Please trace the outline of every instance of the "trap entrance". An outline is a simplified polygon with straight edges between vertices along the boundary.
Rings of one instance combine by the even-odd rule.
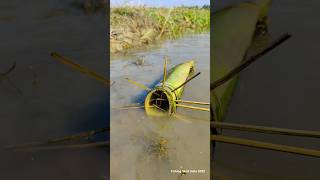
[[[170,111],[169,110],[170,106],[168,98],[165,92],[161,90],[157,90],[155,91],[154,91],[151,95],[149,103],[149,106],[154,107],[164,112]]]
[[[164,89],[160,88],[150,92],[149,93],[146,97],[145,102],[145,109],[147,113],[147,114],[155,116],[161,116],[171,114],[172,110],[172,98],[169,93]]]

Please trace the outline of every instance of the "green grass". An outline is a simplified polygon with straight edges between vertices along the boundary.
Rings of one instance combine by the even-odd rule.
[[[173,39],[181,37],[184,33],[197,33],[210,30],[210,11],[208,8],[188,7],[164,8],[136,7],[124,6],[111,9],[110,20],[111,30],[110,34],[111,44],[111,52],[118,52],[126,49],[151,43],[153,41],[168,38]]]

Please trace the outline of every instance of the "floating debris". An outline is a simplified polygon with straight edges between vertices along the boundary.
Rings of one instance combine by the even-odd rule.
[[[167,146],[168,142],[169,141],[162,137],[160,139],[154,140],[153,140],[148,149],[148,151],[150,154],[154,154],[160,158],[164,158],[163,157],[167,158],[168,156],[168,150],[169,148]]]
[[[136,61],[135,60],[133,64],[138,65],[136,66],[141,66],[145,65],[145,58],[143,57],[139,57]]]
[[[168,139],[165,138],[154,132],[150,132],[152,133],[145,134],[145,132],[142,136],[140,135],[134,135],[133,142],[140,143],[138,144],[143,144],[143,151],[151,157],[156,157],[159,159],[168,159],[169,157],[169,150],[175,148],[172,148],[168,147],[169,142]],[[147,157],[143,157],[141,158],[145,158]]]
[[[145,56],[141,56],[139,57],[135,60],[132,62],[130,62],[130,63],[123,66],[125,68],[131,65],[133,65],[139,67],[151,66],[153,64],[150,64],[146,63]]]

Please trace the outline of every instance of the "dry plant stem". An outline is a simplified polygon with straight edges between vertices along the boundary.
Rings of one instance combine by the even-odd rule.
[[[253,56],[248,60],[245,61],[238,66],[236,67],[227,74],[221,78],[210,84],[210,89],[213,90],[221,85],[225,83],[231,79],[239,73],[250,65],[258,60],[258,59],[272,50],[287,40],[292,36],[287,33],[283,35],[278,39],[271,44],[266,48],[259,53]]]
[[[110,15],[110,23],[111,27],[110,32],[110,53],[118,53],[122,52],[126,54],[126,50],[129,49],[147,45],[158,40],[167,38],[171,39],[181,37],[184,33],[193,32],[203,32],[209,30],[210,22],[210,12],[208,9],[200,8],[195,8],[193,9],[181,7],[170,8],[128,7],[125,6],[121,7],[117,7],[111,8]]]
[[[165,21],[162,27],[160,34],[159,33],[158,37],[159,39],[162,35],[165,29],[165,27],[171,15],[171,13],[173,9],[174,8],[171,8],[168,13],[168,16],[167,16]]]
[[[211,127],[214,127],[218,129],[226,129],[243,131],[254,132],[272,134],[276,134],[294,136],[310,137],[314,138],[320,138],[320,131],[299,130],[293,129],[278,128],[272,127],[260,126],[241,124],[232,123],[218,122],[211,122]]]
[[[231,137],[219,135],[211,135],[211,139],[212,141],[238,145],[256,148],[283,152],[290,153],[307,156],[313,157],[320,158],[320,152],[319,150],[309,149],[298,147],[269,143],[260,141]]]

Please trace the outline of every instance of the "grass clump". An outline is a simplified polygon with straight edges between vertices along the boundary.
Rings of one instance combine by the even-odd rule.
[[[144,45],[156,40],[167,38],[174,39],[179,37],[185,33],[191,33],[208,31],[210,26],[210,11],[208,8],[188,7],[164,8],[144,7],[146,6],[139,7],[123,6],[121,7],[116,7],[111,9],[110,18],[110,23],[111,27],[110,32],[110,48],[112,53],[124,51],[123,50]]]

